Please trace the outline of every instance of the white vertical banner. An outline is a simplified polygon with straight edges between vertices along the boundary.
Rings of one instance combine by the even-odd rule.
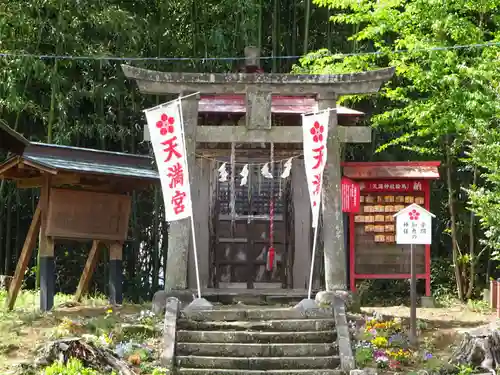
[[[165,220],[169,222],[191,217],[192,215],[192,204],[184,134],[184,127],[182,117],[181,99],[178,99],[165,104],[145,111],[151,141],[160,178],[165,208]]]
[[[327,141],[330,110],[327,110],[316,113],[302,115],[303,140],[304,158],[304,162],[308,187],[310,198],[312,214],[312,227],[316,228],[318,224],[319,212],[321,202],[323,179],[323,173],[327,159]]]

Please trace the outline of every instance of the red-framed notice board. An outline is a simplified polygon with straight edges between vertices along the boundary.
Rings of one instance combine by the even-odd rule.
[[[356,281],[363,279],[410,279],[410,254],[409,247],[404,245],[397,245],[395,239],[395,223],[394,214],[413,203],[419,204],[428,210],[430,209],[430,180],[439,178],[439,162],[347,162],[343,164],[344,176],[358,183],[360,191],[360,207],[357,213],[349,213],[349,261],[350,287],[351,291],[356,291]],[[430,245],[415,245],[416,255],[417,278],[424,279],[426,284],[425,291],[427,296],[431,296],[430,283]]]

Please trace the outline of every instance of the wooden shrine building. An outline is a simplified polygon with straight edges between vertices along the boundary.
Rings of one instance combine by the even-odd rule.
[[[100,244],[109,246],[109,296],[111,303],[122,303],[122,253],[123,243],[127,239],[131,206],[130,194],[133,190],[148,189],[152,184],[159,183],[159,177],[149,156],[144,156],[38,143],[28,143],[24,149],[16,148],[11,151],[20,151],[0,165],[0,178],[16,182],[18,188],[40,188],[40,197],[18,261],[14,277],[9,288],[8,307],[13,308],[38,236],[39,236],[40,294],[40,307],[44,312],[53,308],[54,298],[55,270],[55,244],[60,240],[94,241],[91,249],[76,292],[76,300],[85,293],[96,264]],[[7,134],[6,129],[0,129],[0,140]]]
[[[236,213],[227,206],[227,194],[242,195],[236,189],[218,183],[217,169],[212,160],[228,160],[235,155],[239,163],[269,162],[272,147],[274,159],[282,159],[302,152],[302,130],[299,112],[337,108],[331,115],[329,124],[327,165],[325,169],[323,227],[321,242],[323,246],[325,284],[328,291],[346,289],[346,257],[340,190],[341,178],[340,143],[371,143],[371,128],[355,126],[355,121],[345,121],[345,125],[338,125],[338,119],[349,110],[337,107],[337,99],[342,95],[375,93],[393,76],[394,68],[359,73],[332,75],[304,75],[251,73],[258,64],[258,55],[247,54],[247,73],[229,73],[223,74],[159,72],[123,65],[122,69],[127,77],[136,81],[141,93],[155,95],[200,93],[183,100],[183,114],[194,211],[194,217],[202,288],[306,288],[311,253],[310,207],[304,168],[301,160],[294,160],[291,178],[283,192],[282,202],[277,204],[276,223],[277,230],[275,236],[278,265],[271,273],[266,271],[263,256],[270,233],[265,234],[269,224],[269,202],[277,192],[272,189],[260,200],[262,191],[255,187],[241,203],[242,211]],[[165,288],[169,290],[181,290],[195,287],[194,261],[192,256],[189,219],[170,223]],[[254,169],[249,180],[256,182],[260,170]]]

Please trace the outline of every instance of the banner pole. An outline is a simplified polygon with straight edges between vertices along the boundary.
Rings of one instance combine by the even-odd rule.
[[[191,229],[193,245],[193,249],[195,264],[196,279],[197,285],[197,290],[198,298],[201,298],[201,292],[200,277],[198,261],[197,247],[195,231],[194,218],[192,213],[190,217],[191,225]]]
[[[309,278],[308,295],[308,299],[311,299],[312,289],[313,277],[315,260],[315,256],[317,244],[318,223],[316,223],[316,227],[314,229],[313,247],[312,251],[311,262],[310,273]]]
[[[202,299],[201,298],[201,289],[199,268],[198,259],[197,245],[196,238],[194,220],[194,212],[193,210],[192,199],[191,182],[190,180],[189,190],[190,194],[191,206],[191,213],[190,217],[192,238],[193,251],[195,264],[195,269],[197,286],[197,290],[198,298]],[[185,138],[183,117],[182,108],[182,99],[199,93],[195,93],[177,99],[175,99],[179,101],[179,113],[182,126],[182,138],[184,149],[186,151],[185,142]],[[191,176],[189,173],[189,163],[187,160],[186,165],[186,169],[187,173],[191,180]],[[195,158],[197,157],[193,156]]]

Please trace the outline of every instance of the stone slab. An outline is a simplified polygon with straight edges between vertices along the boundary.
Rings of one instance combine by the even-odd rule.
[[[177,341],[182,342],[198,342],[211,343],[215,342],[224,343],[317,343],[334,342],[337,336],[336,332],[330,330],[326,331],[281,332],[262,332],[240,331],[191,331],[179,330],[177,333]]]
[[[346,375],[343,371],[335,369],[305,369],[283,370],[251,370],[245,369],[241,370],[231,369],[205,369],[185,368],[181,368],[177,370],[178,374],[187,375]]]
[[[352,349],[350,332],[346,314],[346,310],[344,300],[339,296],[335,296],[333,299],[333,308],[335,321],[337,332],[337,340],[339,348],[339,352],[341,361],[341,369],[347,372],[355,368],[355,361]]]
[[[367,368],[365,369],[356,369],[350,370],[349,375],[377,375],[377,370],[372,368]]]
[[[173,297],[177,299],[181,302],[181,306],[191,303],[195,298],[191,292],[187,293],[185,291],[181,291],[171,290],[172,291],[159,290],[153,295],[152,304],[152,310],[154,314],[158,315],[162,315],[165,311],[166,303],[168,298]]]
[[[268,370],[279,369],[325,369],[336,368],[340,363],[338,356],[308,357],[234,357],[204,356],[178,356],[176,362],[178,367],[200,368],[229,369],[237,368],[238,369]]]
[[[306,299],[308,298],[301,300],[298,304],[294,306],[294,308],[304,312],[313,311],[314,311],[320,308],[320,307],[316,301],[312,299]]]
[[[318,319],[299,319],[277,320],[255,321],[200,321],[181,319],[177,322],[178,329],[187,330],[209,331],[218,330],[252,331],[261,331],[268,330],[281,332],[288,331],[300,331],[331,330],[335,330],[335,323],[332,314],[332,318]]]
[[[435,301],[433,297],[431,296],[422,296],[421,299],[421,307],[424,308],[435,308]]]
[[[189,312],[197,311],[200,312],[204,312],[213,308],[213,305],[207,300],[203,298],[196,298],[183,310],[189,314]]]
[[[234,321],[257,320],[274,320],[297,319],[307,319],[328,318],[332,316],[332,310],[328,308],[324,308],[305,312],[294,308],[282,308],[276,309],[264,308],[252,309],[214,309],[210,311],[184,311],[182,315],[185,318],[193,320],[205,321],[209,320],[216,321]]]
[[[176,349],[177,355],[182,355],[186,356],[191,355],[211,356],[232,357],[260,357],[305,356],[331,356],[339,354],[336,344],[330,343],[301,343],[297,344],[283,343],[278,344],[270,343],[259,344],[255,343],[192,343],[178,342]]]
[[[166,301],[166,305],[164,322],[162,346],[160,356],[160,361],[162,366],[168,369],[173,369],[174,365],[175,352],[176,336],[176,324],[179,313],[180,306],[180,302],[177,298],[173,297],[169,297]]]

